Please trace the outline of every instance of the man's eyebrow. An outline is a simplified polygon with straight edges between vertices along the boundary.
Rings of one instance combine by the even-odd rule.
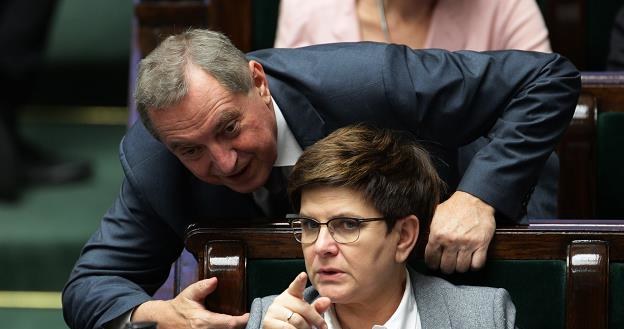
[[[241,113],[239,109],[231,108],[232,109],[227,109],[222,111],[216,121],[215,128],[215,132],[219,133],[220,132],[233,120],[238,119],[241,115]]]

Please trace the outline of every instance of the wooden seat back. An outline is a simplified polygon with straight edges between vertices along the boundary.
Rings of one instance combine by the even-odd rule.
[[[522,227],[498,228],[488,252],[489,262],[504,260],[540,260],[565,262],[565,276],[561,279],[565,289],[563,295],[565,314],[565,328],[607,328],[610,317],[609,299],[610,289],[609,283],[610,263],[624,263],[624,221],[593,222],[549,222],[541,221]],[[196,225],[189,228],[185,245],[198,259],[198,279],[217,277],[220,282],[216,292],[208,297],[207,302],[209,309],[230,314],[242,314],[247,311],[248,302],[247,289],[250,278],[246,273],[249,262],[253,260],[289,260],[302,258],[301,245],[295,241],[286,223],[251,227],[223,227],[219,228]],[[421,238],[414,253],[415,259],[422,259],[426,240]],[[610,314],[617,321],[623,317],[622,313]],[[525,305],[516,305],[521,314]],[[273,293],[278,293],[287,287],[283,286]]]

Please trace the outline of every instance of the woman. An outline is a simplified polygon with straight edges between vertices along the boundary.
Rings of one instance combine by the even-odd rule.
[[[423,276],[405,264],[417,241],[420,225],[428,225],[439,199],[442,184],[427,154],[409,136],[388,130],[381,130],[359,125],[340,129],[306,150],[299,159],[290,176],[289,194],[299,214],[289,216],[295,237],[301,243],[307,272],[299,274],[282,294],[254,300],[247,328],[397,328],[514,328],[516,310],[507,292],[503,289],[480,287],[455,286],[439,278]],[[313,285],[305,290],[307,276]]]

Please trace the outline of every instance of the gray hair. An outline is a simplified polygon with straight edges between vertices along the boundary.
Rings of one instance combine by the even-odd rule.
[[[148,116],[148,110],[155,109],[160,109],[176,105],[185,97],[188,91],[188,84],[185,72],[190,64],[198,66],[213,77],[227,90],[234,93],[247,92],[252,88],[252,81],[248,67],[248,61],[244,53],[237,49],[225,35],[217,32],[208,30],[194,29],[177,35],[169,36],[145,58],[140,62],[135,91],[135,98],[139,114],[144,125],[149,132],[157,138],[157,134]]]

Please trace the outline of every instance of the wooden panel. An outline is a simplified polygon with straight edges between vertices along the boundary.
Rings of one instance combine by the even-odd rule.
[[[200,1],[152,1],[148,2],[139,2],[135,7],[136,27],[138,28],[137,35],[137,45],[141,59],[150,53],[160,42],[160,41],[168,36],[180,33],[192,27],[197,28],[204,28],[208,27],[208,20],[209,14],[207,5]]]
[[[543,10],[544,18],[549,31],[549,36],[553,51],[563,54],[571,60],[575,65],[581,69],[587,69],[586,42],[586,24],[587,20],[586,13],[586,0],[547,0]]]
[[[582,89],[584,93],[590,94],[596,98],[599,112],[624,112],[624,72],[583,72],[581,77],[582,81]]]
[[[576,221],[566,224],[560,221],[535,221],[529,226],[524,226],[505,228],[498,228],[489,249],[489,259],[504,259],[515,260],[532,259],[543,260],[558,259],[563,260],[567,259],[568,252],[567,247],[573,240],[597,240],[608,241],[612,248],[611,260],[616,261],[624,261],[624,221],[586,222]],[[277,223],[270,226],[216,228],[197,226],[190,227],[187,234],[186,245],[189,250],[197,255],[202,253],[204,242],[214,240],[239,240],[244,242],[247,246],[248,257],[254,259],[264,259],[271,258],[280,259],[299,258],[303,257],[300,244],[294,240],[291,230],[286,223]],[[423,258],[426,239],[420,239],[414,252],[416,258]]]
[[[566,310],[566,320],[567,328],[574,329],[582,329],[587,328],[604,329],[608,327],[608,302],[609,252],[609,245],[604,241],[574,241],[569,245],[568,256]]]
[[[560,164],[560,172],[558,202],[558,218],[594,218],[596,206],[596,129],[597,102],[593,95],[584,93],[580,96],[573,119],[557,148]]]
[[[252,19],[252,9],[251,0],[210,0],[209,12],[210,28],[224,32],[238,48],[244,52],[248,52],[252,50],[252,31],[251,27]]]
[[[246,260],[245,245],[240,241],[212,240],[214,241],[206,241],[202,255],[199,259],[199,267],[200,279],[216,277],[218,281],[217,289],[207,297],[205,303],[207,309],[215,312],[233,315],[243,315],[246,311],[246,286],[245,282],[246,274],[245,268]]]
[[[167,36],[180,33],[191,28],[209,28],[213,30],[220,31],[227,35],[238,48],[245,52],[251,51],[251,0],[222,0],[200,1],[164,1],[141,1],[135,5],[135,11],[137,34],[137,46],[142,58],[150,52]]]

